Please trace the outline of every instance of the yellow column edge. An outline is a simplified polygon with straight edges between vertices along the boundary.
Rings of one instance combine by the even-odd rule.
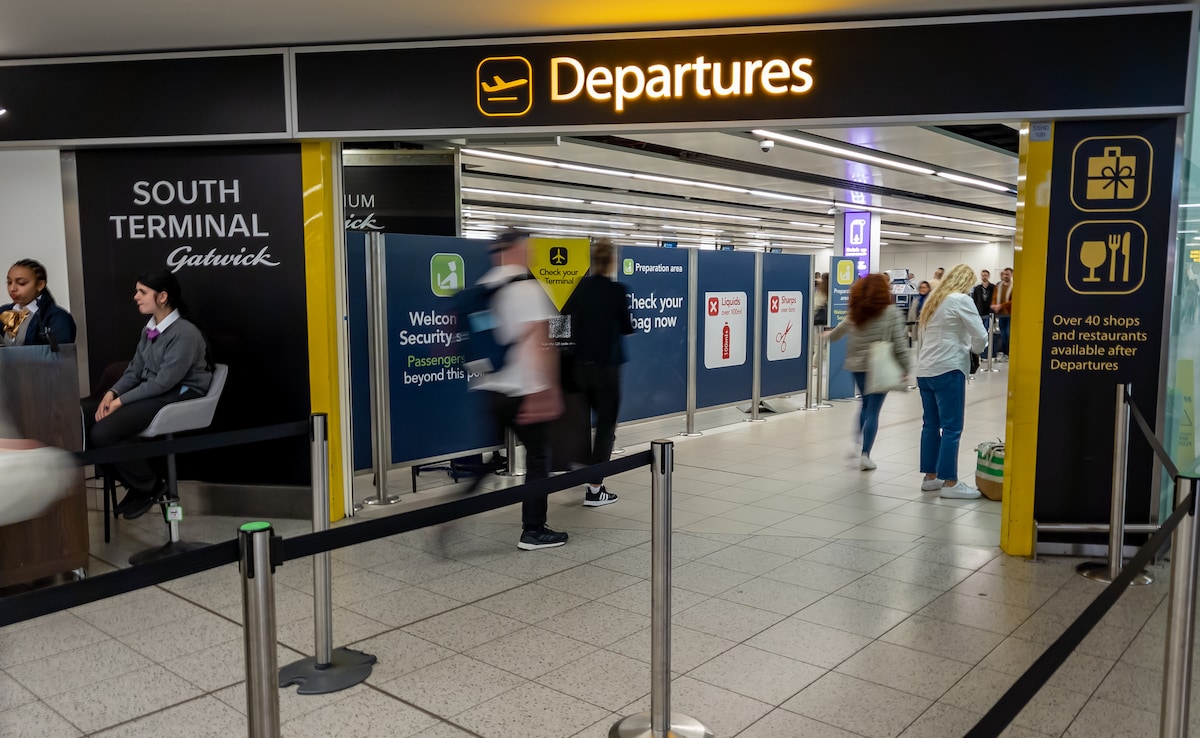
[[[306,142],[301,144],[308,332],[311,412],[328,414],[330,501],[331,522],[345,517],[342,470],[344,447],[341,431],[341,413],[338,389],[340,385],[337,332],[339,327],[336,294],[335,237],[332,147],[331,142]]]
[[[1048,141],[1031,141],[1027,121],[1023,126],[1020,139],[1020,157],[1014,264],[1014,302],[1011,325],[1011,344],[1006,421],[1006,465],[1002,509],[1001,548],[1005,553],[1015,556],[1031,556],[1034,552],[1034,512],[1045,294],[1053,153],[1053,127]]]

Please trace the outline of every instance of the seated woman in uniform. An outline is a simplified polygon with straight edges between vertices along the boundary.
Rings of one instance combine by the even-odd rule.
[[[75,343],[76,325],[69,312],[57,305],[47,286],[47,273],[43,264],[31,259],[24,259],[15,263],[7,272],[7,288],[11,303],[0,306],[0,346],[48,345],[52,340],[56,343]]]
[[[170,403],[202,397],[210,387],[213,367],[205,338],[196,326],[185,318],[187,307],[178,280],[169,271],[141,276],[137,281],[134,300],[140,312],[151,317],[139,338],[135,355],[121,378],[98,400],[84,401],[90,447],[97,448],[111,446],[133,438],[146,429],[160,409]],[[115,510],[127,519],[134,519],[149,510],[166,491],[166,485],[145,458],[111,465],[128,492]]]

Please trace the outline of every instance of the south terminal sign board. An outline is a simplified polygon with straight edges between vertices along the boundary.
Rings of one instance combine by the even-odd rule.
[[[960,116],[985,113],[1033,114],[1073,110],[1117,114],[1134,109],[1182,113],[1189,101],[1190,46],[1196,22],[1194,8],[1178,7],[1076,12],[789,27],[749,31],[744,29],[524,39],[468,44],[424,43],[307,49],[295,51],[296,132],[304,135],[426,131],[537,130],[642,124]],[[1112,50],[1153,47],[1155,54],[1121,54],[1115,64]],[[1037,70],[1036,83],[1030,83],[1029,70]],[[1010,63],[1018,51],[1022,64]]]

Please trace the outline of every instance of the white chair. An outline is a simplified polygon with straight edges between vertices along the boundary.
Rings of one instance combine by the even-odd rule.
[[[140,433],[138,437],[172,439],[176,433],[203,429],[211,425],[228,375],[228,365],[216,363],[208,391],[203,397],[172,403],[160,409],[146,429]],[[161,547],[140,552],[130,557],[130,564],[135,565],[203,547],[209,544],[180,541],[179,522],[182,518],[182,508],[179,503],[175,454],[167,454],[168,484],[168,497],[163,503],[164,516],[169,526],[170,536],[168,543]]]

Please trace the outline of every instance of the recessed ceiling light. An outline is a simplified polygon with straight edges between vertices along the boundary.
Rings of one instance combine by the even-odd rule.
[[[889,231],[881,230],[880,233],[884,235],[889,235],[903,237],[912,235],[909,233],[903,232]]]
[[[461,191],[476,194],[504,197],[523,198],[554,202],[573,203],[579,204],[585,201],[582,199],[557,196],[536,194],[520,192],[512,192],[469,187],[460,187]]]
[[[7,109],[2,106],[0,106],[0,116],[3,116],[8,112]]]
[[[770,131],[759,129],[752,131],[754,135],[797,146],[833,154],[845,158],[868,162],[913,173],[931,175],[936,171],[930,168],[911,164],[894,158],[870,154],[854,149],[846,148]]]
[[[942,178],[962,184],[966,184],[1005,193],[1011,193],[1015,192],[1011,187],[993,182],[943,171],[938,171],[934,175]]]
[[[630,222],[615,222],[607,220],[592,219],[579,217],[553,216],[533,214],[491,211],[469,208],[462,211],[465,217],[479,216],[505,218],[520,220],[542,220],[555,222],[578,223],[590,223],[620,227],[632,227],[637,224]]]
[[[687,215],[701,217],[735,220],[740,221],[761,221],[759,217],[737,215],[715,212],[696,211],[662,207],[638,205],[623,203],[600,201],[589,201],[589,204],[605,207],[612,207],[626,209]]]

